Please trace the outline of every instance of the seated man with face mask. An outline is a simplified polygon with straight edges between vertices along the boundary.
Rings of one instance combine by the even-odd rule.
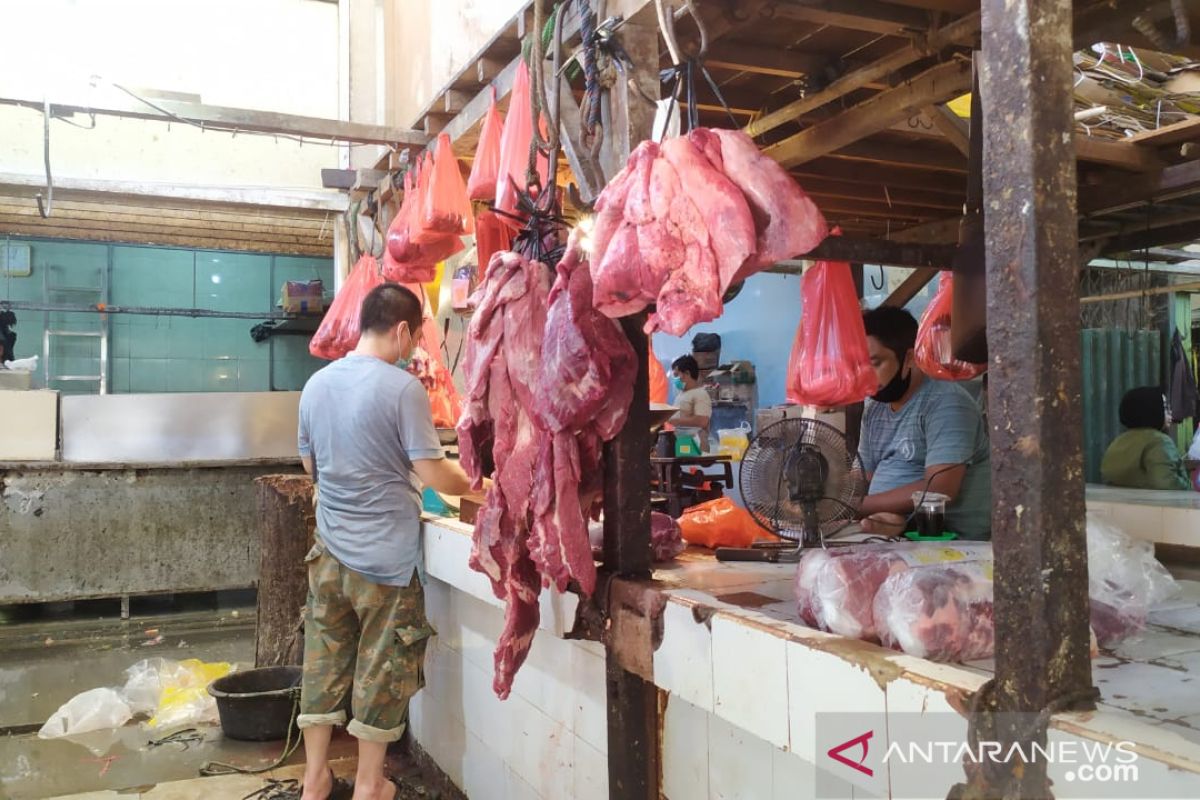
[[[880,387],[876,394],[866,401],[861,429],[859,454],[869,482],[868,494],[860,508],[863,530],[883,535],[900,535],[913,509],[912,493],[926,491],[947,496],[945,527],[963,539],[990,539],[991,500],[989,446],[980,408],[962,386],[929,378],[915,366],[914,353],[918,324],[911,314],[899,308],[883,307],[864,313],[869,353]]]

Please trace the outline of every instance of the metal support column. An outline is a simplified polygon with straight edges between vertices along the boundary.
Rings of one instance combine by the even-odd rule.
[[[650,524],[650,454],[652,445],[649,417],[648,336],[643,332],[644,313],[620,321],[637,357],[638,371],[629,415],[621,433],[605,447],[604,568],[611,578],[607,608],[610,630],[605,634],[607,690],[609,797],[623,800],[660,797],[660,771],[659,712],[657,690],[649,674],[636,674],[624,667],[618,653],[623,626],[612,617],[624,579],[645,579],[651,575]],[[634,65],[627,80],[616,85],[608,96],[604,144],[600,157],[606,179],[610,179],[625,163],[631,149],[651,135],[654,106],[629,86],[635,82],[644,92],[657,97],[658,35],[655,29],[630,25],[621,29],[621,43]]]
[[[990,370],[989,389],[995,557],[996,678],[977,695],[970,723],[975,735],[1003,742],[1045,743],[1048,716],[1056,710],[1090,707],[1093,696],[1089,648],[1083,460],[1081,447],[1080,344],[1075,161],[1072,143],[1072,10],[1070,0],[984,0],[981,87],[984,104],[984,185]],[[991,765],[969,773],[972,791],[959,786],[951,796],[1050,798],[1044,758],[1030,763]],[[994,711],[1034,712],[1025,716],[993,715]]]

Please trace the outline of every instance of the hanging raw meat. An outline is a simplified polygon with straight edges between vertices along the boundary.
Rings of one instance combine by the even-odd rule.
[[[476,308],[468,333],[464,363],[467,402],[458,427],[461,464],[478,486],[482,479],[482,451],[490,446],[495,464],[494,484],[477,519],[470,566],[488,575],[497,596],[506,602],[505,625],[495,652],[494,690],[501,698],[508,696],[514,676],[526,656],[539,620],[537,597],[543,584],[563,590],[574,580],[585,595],[594,591],[596,573],[587,530],[587,517],[597,514],[603,491],[601,461],[602,443],[619,433],[627,415],[636,371],[636,355],[616,324],[591,307],[590,274],[578,248],[570,244],[551,290],[546,266],[506,250],[493,256],[475,300]]]
[[[772,160],[758,153],[751,140],[738,132],[697,129],[686,136],[671,138],[660,145],[644,141],[597,199],[592,268],[595,306],[610,318],[630,315],[656,303],[646,328],[681,335],[698,322],[709,321],[722,314],[722,296],[732,284],[781,259],[807,252],[824,238],[826,227],[823,217],[794,181]]]

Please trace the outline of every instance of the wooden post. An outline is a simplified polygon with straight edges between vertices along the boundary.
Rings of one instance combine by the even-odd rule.
[[[652,567],[649,518],[651,438],[649,420],[648,338],[643,331],[644,313],[620,321],[637,357],[638,371],[629,416],[621,433],[605,447],[605,486],[604,505],[605,531],[604,568],[615,580],[648,578]],[[605,636],[607,689],[609,797],[614,798],[659,798],[660,713],[657,690],[652,680],[625,669],[618,654],[621,626],[613,624],[614,630]],[[625,164],[632,149],[651,135],[654,107],[631,83],[651,97],[658,97],[658,33],[654,28],[626,25],[620,30],[621,43],[634,65],[626,79],[612,88],[605,103],[605,135],[599,159],[605,178],[610,179]],[[610,606],[606,611],[611,622],[614,600],[620,592],[610,591]]]
[[[1071,0],[984,0],[981,93],[984,104],[984,192],[988,305],[989,405],[995,560],[996,676],[976,695],[969,721],[972,736],[1000,743],[1007,754],[1016,743],[1028,754],[1034,744],[1046,746],[1048,717],[1055,711],[1094,708],[1089,654],[1087,553],[1084,520],[1084,478],[1081,442],[1080,337],[1075,156],[1073,146]],[[997,763],[986,760],[975,769],[965,765],[970,784],[952,789],[952,797],[1051,797],[1045,758]]]
[[[314,484],[307,475],[267,475],[256,479],[261,535],[260,569],[257,596],[257,630],[255,663],[257,667],[301,664],[303,659],[303,621],[308,589],[307,573],[304,558],[315,539]]]

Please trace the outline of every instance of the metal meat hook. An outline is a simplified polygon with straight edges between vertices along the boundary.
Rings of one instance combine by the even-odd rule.
[[[53,186],[50,159],[50,141],[49,137],[50,125],[50,104],[48,98],[44,97],[43,102],[44,126],[44,161],[47,187],[44,200],[41,191],[37,194],[36,199],[39,212],[42,218],[49,218],[52,210]]]

